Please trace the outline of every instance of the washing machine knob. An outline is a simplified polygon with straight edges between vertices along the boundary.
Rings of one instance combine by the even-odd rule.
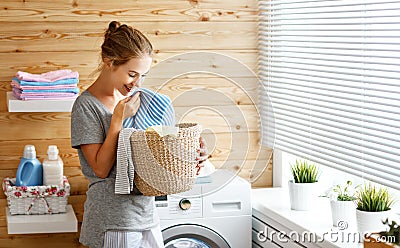
[[[189,199],[184,198],[182,199],[181,199],[179,203],[179,207],[183,210],[187,210],[191,207],[191,203]]]

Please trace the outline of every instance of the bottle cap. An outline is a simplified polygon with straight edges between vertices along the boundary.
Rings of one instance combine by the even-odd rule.
[[[49,159],[51,160],[55,160],[59,157],[58,156],[59,151],[56,145],[49,145],[48,148],[47,152],[48,156]]]
[[[33,145],[25,145],[24,149],[24,153],[23,157],[27,159],[32,159],[36,158],[36,153],[35,146]]]

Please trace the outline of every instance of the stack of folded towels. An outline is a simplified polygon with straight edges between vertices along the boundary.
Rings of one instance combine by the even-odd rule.
[[[41,74],[35,74],[19,71],[16,74],[11,83],[13,95],[18,99],[23,100],[50,100],[71,99],[75,99],[79,93],[79,89],[77,85],[79,81],[79,76],[78,72],[67,69],[52,71]]]

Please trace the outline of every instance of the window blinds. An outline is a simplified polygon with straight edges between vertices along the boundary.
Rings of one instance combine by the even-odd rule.
[[[263,139],[264,145],[271,145],[271,131],[274,137],[274,146],[288,152],[311,160],[400,190],[400,1],[370,0],[270,0],[259,2],[260,17],[259,32],[259,60],[260,92],[259,98]],[[275,130],[271,130],[272,122]]]

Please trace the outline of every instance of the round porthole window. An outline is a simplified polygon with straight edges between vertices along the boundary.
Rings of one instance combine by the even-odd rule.
[[[165,248],[211,248],[211,247],[202,241],[194,238],[178,238],[180,239],[173,240],[169,242],[165,245]]]
[[[164,239],[165,248],[230,248],[230,247],[224,238],[213,230],[207,227],[199,225],[191,224],[182,224],[169,227],[161,231]]]

